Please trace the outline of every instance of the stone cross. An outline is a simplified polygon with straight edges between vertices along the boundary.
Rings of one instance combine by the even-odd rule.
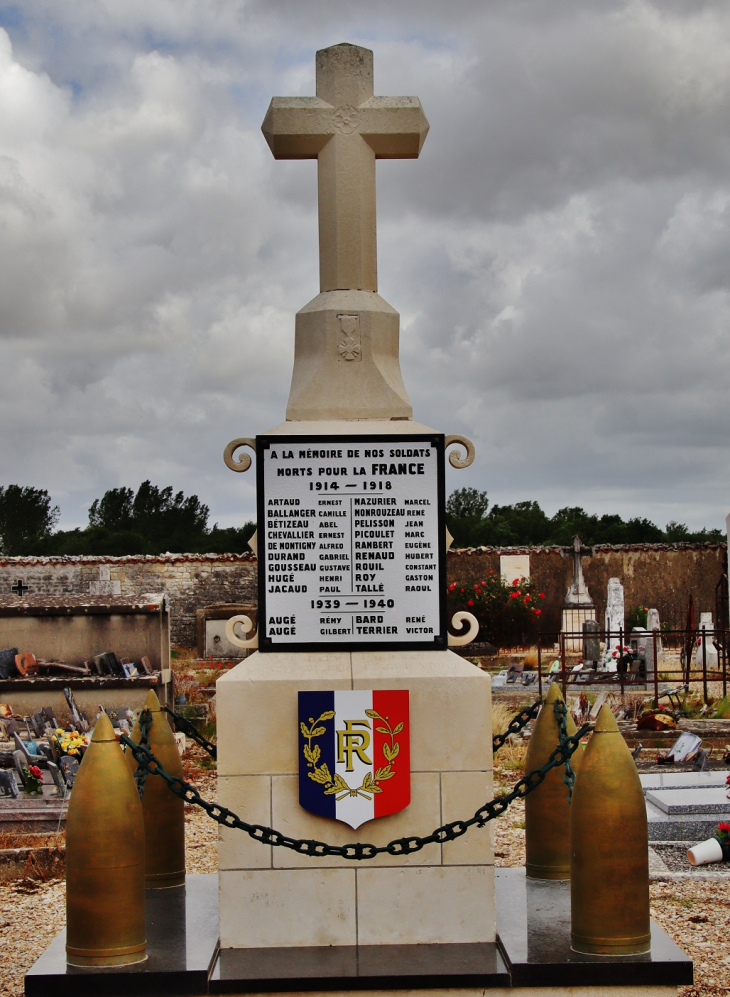
[[[576,534],[571,548],[564,548],[565,553],[571,553],[573,558],[573,569],[572,580],[565,599],[565,606],[592,606],[593,602],[587,588],[582,571],[582,558],[593,554],[593,549],[583,546],[580,536]]]
[[[318,159],[320,275],[321,291],[348,290],[377,291],[375,159],[418,158],[429,126],[417,97],[375,97],[373,91],[373,52],[352,44],[341,44],[316,52],[316,97],[273,97],[261,129],[276,159]]]

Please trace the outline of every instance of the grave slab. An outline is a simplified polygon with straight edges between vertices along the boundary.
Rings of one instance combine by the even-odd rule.
[[[693,814],[667,814],[651,803],[646,801],[649,842],[683,841],[695,843],[708,838],[714,833],[720,820],[726,819],[730,821],[730,805],[725,815]]]
[[[724,787],[704,787],[700,788],[674,788],[654,790],[648,790],[645,795],[647,801],[657,807],[664,813],[669,815],[680,814],[686,815],[699,814],[712,814],[720,815],[730,813],[730,801],[726,795]]]
[[[724,770],[696,772],[657,772],[640,774],[640,781],[645,794],[651,790],[670,789],[683,789],[724,787],[728,773]]]

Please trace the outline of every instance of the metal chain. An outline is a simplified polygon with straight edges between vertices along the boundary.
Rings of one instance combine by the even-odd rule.
[[[563,738],[542,767],[527,774],[517,782],[510,793],[493,799],[482,806],[467,820],[450,822],[436,829],[425,837],[409,836],[396,839],[383,846],[364,843],[353,843],[337,846],[316,840],[296,839],[265,826],[248,824],[229,809],[204,800],[196,788],[182,779],[168,774],[148,747],[131,741],[126,735],[122,735],[122,741],[133,754],[139,767],[164,779],[171,791],[186,802],[200,806],[215,821],[225,827],[243,830],[255,840],[268,845],[286,847],[299,853],[318,857],[331,856],[354,860],[366,860],[385,853],[398,856],[420,851],[426,844],[435,843],[442,844],[460,837],[473,825],[482,827],[489,821],[503,814],[514,800],[522,799],[542,783],[551,769],[564,764],[577,749],[581,739],[591,728],[585,724],[575,735]]]
[[[195,725],[186,718],[166,706],[162,706],[161,709],[172,717],[177,729],[181,731],[198,743],[215,761],[217,758],[217,748],[215,744],[200,734]]]
[[[139,744],[143,746],[146,750],[149,750],[149,733],[152,723],[152,715],[150,709],[146,708],[141,711],[139,716],[140,736]],[[134,777],[138,792],[139,798],[143,799],[146,781],[150,768],[141,766],[137,757],[132,750],[133,756],[137,762],[137,766],[134,773]],[[129,745],[134,743],[123,734],[121,740],[125,747],[125,751]]]
[[[519,733],[531,720],[536,718],[542,703],[542,701],[539,697],[531,706],[523,709],[513,717],[504,732],[493,736],[492,740],[493,746],[493,752],[497,752],[501,748],[511,735]]]
[[[561,744],[568,738],[567,725],[567,705],[561,700],[554,701],[554,710],[559,732],[559,740]],[[568,757],[565,762],[565,771],[563,776],[563,780],[568,788],[568,801],[572,802],[572,796],[575,779],[575,773]]]

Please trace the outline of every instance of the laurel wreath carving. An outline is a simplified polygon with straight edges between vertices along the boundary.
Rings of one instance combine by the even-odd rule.
[[[376,769],[375,775],[369,772],[365,776],[362,784],[355,789],[351,788],[343,777],[337,773],[331,774],[326,763],[318,764],[321,757],[321,748],[317,745],[312,745],[313,739],[326,733],[326,728],[320,724],[335,717],[335,711],[325,711],[316,720],[309,718],[310,727],[300,720],[300,730],[308,743],[304,745],[303,752],[307,765],[312,771],[308,773],[308,777],[323,786],[325,795],[335,795],[337,802],[348,796],[353,797],[361,796],[369,801],[374,794],[384,792],[379,784],[395,776],[394,763],[400,751],[400,746],[395,737],[402,732],[404,725],[402,721],[392,728],[388,717],[384,717],[374,710],[366,710],[365,714],[370,718],[381,722],[384,726],[374,728],[377,732],[387,735],[391,744],[383,743],[382,750],[386,764]]]

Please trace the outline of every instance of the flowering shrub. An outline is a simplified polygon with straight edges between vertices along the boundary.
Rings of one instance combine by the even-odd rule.
[[[498,646],[531,642],[539,622],[545,593],[537,591],[536,584],[524,578],[514,579],[511,584],[506,584],[497,572],[490,570],[486,576],[477,581],[470,581],[462,583],[452,582],[447,588],[447,602],[450,618],[456,611],[465,610],[473,614],[481,625],[477,640],[487,640]]]

